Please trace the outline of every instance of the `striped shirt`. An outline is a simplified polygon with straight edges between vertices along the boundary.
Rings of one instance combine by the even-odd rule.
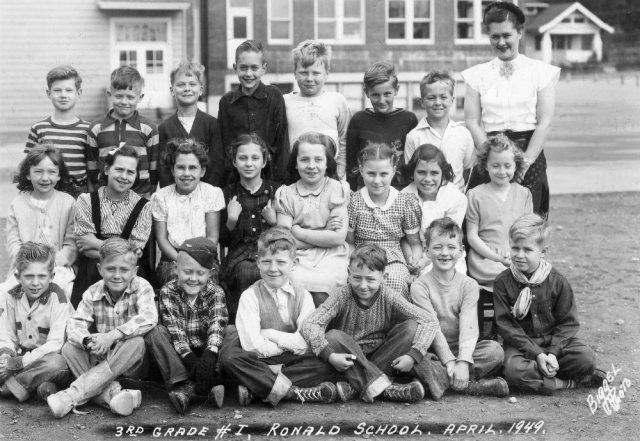
[[[111,110],[106,116],[92,122],[89,128],[87,138],[88,145],[87,152],[87,161],[88,175],[94,188],[107,184],[104,174],[105,158],[110,151],[123,143],[134,148],[140,157],[139,181],[133,186],[132,190],[143,196],[149,195],[154,192],[158,182],[157,167],[159,137],[156,124],[147,118],[142,116],[136,111],[128,118],[124,120],[113,118]]]
[[[224,331],[228,322],[228,317],[225,294],[221,287],[209,280],[192,305],[188,301],[183,291],[178,285],[177,280],[173,280],[164,285],[160,293],[160,303],[159,307],[163,325],[166,327],[171,336],[172,343],[176,351],[181,357],[185,357],[194,349],[207,349],[217,353],[223,342]]]
[[[158,321],[158,315],[154,299],[154,292],[152,287],[145,279],[135,276],[122,295],[115,303],[105,286],[103,279],[93,285],[85,292],[76,312],[69,319],[67,325],[67,336],[69,341],[77,347],[83,347],[83,339],[90,335],[89,328],[94,322],[98,333],[106,333],[116,329],[120,330],[125,335],[124,339],[142,336],[155,327]]]
[[[56,124],[50,117],[36,123],[31,127],[24,152],[27,153],[39,143],[46,141],[52,142],[56,148],[60,150],[64,161],[69,171],[72,180],[76,183],[83,181],[87,178],[87,132],[89,128],[90,122],[80,119],[75,123],[67,125]]]
[[[141,197],[129,189],[125,198],[121,200],[112,200],[107,195],[105,187],[101,187],[98,192],[100,202],[101,224],[101,229],[100,233],[105,239],[113,237],[120,237],[127,222],[133,210]],[[92,218],[91,194],[87,193],[80,195],[76,203],[75,228],[75,233],[79,237],[89,234],[97,234]],[[137,249],[144,249],[150,235],[152,222],[151,215],[151,204],[147,203],[142,210],[132,230],[129,240]]]

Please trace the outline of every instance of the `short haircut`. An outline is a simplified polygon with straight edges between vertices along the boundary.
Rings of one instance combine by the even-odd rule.
[[[523,12],[519,7],[512,3],[504,1],[497,1],[488,5],[485,9],[483,16],[483,23],[487,31],[488,31],[490,24],[495,23],[502,23],[506,21],[510,21],[519,32],[524,28],[524,24],[526,20],[525,14]]]
[[[365,90],[369,90],[376,86],[387,82],[392,79],[394,88],[398,89],[398,80],[394,64],[387,61],[378,61],[371,65],[365,72],[363,82]]]
[[[432,69],[423,77],[420,83],[420,88],[421,98],[425,99],[424,98],[426,94],[426,87],[437,82],[441,81],[449,85],[451,95],[454,96],[455,84],[455,79],[451,75],[448,70],[444,69]]]
[[[516,220],[509,230],[509,237],[512,242],[516,242],[523,239],[535,238],[537,244],[542,247],[546,245],[549,239],[551,231],[549,227],[548,222],[537,214],[529,214],[523,216]]]
[[[289,229],[282,227],[272,227],[261,234],[258,240],[258,256],[264,256],[267,252],[274,254],[280,251],[287,251],[292,259],[296,259],[296,242],[292,234]]]
[[[171,71],[170,76],[170,81],[172,86],[175,82],[175,80],[178,75],[183,74],[187,76],[191,76],[196,78],[201,85],[205,84],[204,83],[204,75],[205,69],[203,65],[194,59],[192,62],[186,61],[182,61],[176,68]]]
[[[30,150],[19,165],[17,173],[13,175],[12,182],[16,184],[19,191],[34,191],[34,186],[29,178],[31,167],[37,166],[42,160],[48,157],[58,168],[59,172],[59,180],[55,188],[61,191],[67,190],[71,181],[68,169],[63,159],[61,152],[55,147],[51,141],[43,141]]]
[[[516,166],[514,177],[524,168],[524,154],[520,148],[515,143],[502,133],[499,133],[488,138],[477,153],[477,158],[476,169],[482,177],[486,177],[488,173],[486,169],[489,157],[491,152],[499,153],[503,151],[509,151],[513,152]]]
[[[288,170],[291,182],[296,182],[300,177],[297,168],[297,159],[299,152],[299,147],[301,143],[315,144],[324,146],[325,154],[327,161],[327,166],[325,174],[327,176],[334,179],[338,179],[337,172],[337,163],[335,158],[337,151],[336,145],[333,139],[329,136],[319,132],[306,132],[299,137],[294,143],[289,157]]]
[[[427,246],[429,246],[432,235],[444,236],[447,235],[451,238],[457,237],[461,246],[463,243],[463,231],[459,225],[449,217],[444,217],[442,218],[433,220],[427,228],[425,232],[425,242]]]
[[[135,246],[126,240],[118,237],[113,237],[104,241],[99,250],[100,262],[108,261],[120,256],[125,256],[125,258],[135,264],[137,263],[136,250]]]
[[[110,82],[111,80],[111,87],[116,90],[137,89],[135,88],[141,89],[144,85],[144,80],[138,71],[133,67],[124,65],[117,68],[112,72]]]
[[[241,53],[246,52],[253,52],[261,54],[261,62],[264,63],[264,60],[266,51],[263,46],[259,41],[253,40],[246,40],[237,47],[235,53],[235,60],[237,64],[238,60]]]
[[[412,181],[415,170],[420,161],[431,162],[436,162],[441,170],[442,176],[442,180],[441,184],[443,185],[454,181],[455,175],[452,167],[448,162],[442,150],[431,144],[423,144],[416,149],[408,163],[402,167],[402,172],[403,182],[408,183]]]
[[[34,241],[28,241],[21,246],[16,257],[16,270],[18,274],[22,273],[31,263],[45,263],[50,273],[53,272],[55,265],[56,253],[54,249],[46,244],[33,242]]]
[[[358,155],[358,163],[360,167],[363,167],[366,162],[372,160],[383,160],[387,159],[391,161],[393,167],[396,165],[398,159],[393,150],[388,144],[384,143],[369,143],[366,147],[362,149]]]
[[[380,247],[379,245],[371,243],[364,243],[357,246],[350,257],[349,266],[354,265],[358,268],[363,268],[364,266],[373,271],[379,271],[384,272],[387,266],[387,256],[385,250]]]
[[[78,91],[81,87],[82,83],[82,79],[76,69],[69,65],[61,65],[63,66],[58,66],[49,71],[46,77],[47,85],[48,89],[51,89],[53,82],[61,80],[74,79],[75,81],[75,86]]]
[[[294,71],[300,64],[304,69],[318,62],[320,62],[325,68],[327,72],[329,72],[331,59],[332,50],[331,46],[320,41],[314,40],[305,40],[292,50],[292,53],[294,65]]]
[[[191,138],[187,138],[183,139],[172,139],[167,143],[164,164],[165,169],[171,177],[173,175],[172,171],[177,161],[178,155],[186,155],[193,154],[197,159],[200,165],[203,169],[209,165],[209,159],[208,154],[203,143],[197,141]]]
[[[104,159],[106,167],[110,167],[114,164],[117,157],[119,156],[130,157],[136,159],[137,163],[136,172],[136,178],[134,182],[134,186],[139,182],[140,178],[141,161],[139,156],[135,148],[128,145],[124,145],[113,149],[106,155]],[[108,175],[106,178],[108,182]]]

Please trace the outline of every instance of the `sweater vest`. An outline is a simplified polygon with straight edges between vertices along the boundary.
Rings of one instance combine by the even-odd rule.
[[[283,321],[278,310],[278,306],[275,300],[262,280],[259,280],[251,285],[259,304],[259,312],[262,329],[274,329],[281,332],[294,333],[297,329],[296,323],[301,311],[304,298],[304,290],[294,287],[295,297],[290,297],[288,304],[289,316],[291,320],[292,324],[288,325]]]

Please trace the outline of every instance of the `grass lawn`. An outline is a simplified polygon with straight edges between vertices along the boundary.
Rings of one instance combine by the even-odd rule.
[[[574,289],[582,326],[579,336],[596,350],[599,366],[606,370],[616,369],[617,374],[612,384],[618,388],[626,377],[632,384],[619,403],[619,408],[608,415],[599,407],[592,415],[588,402],[589,393],[595,395],[596,390],[570,390],[549,397],[512,393],[517,402],[511,404],[507,398],[471,397],[448,393],[439,403],[428,399],[418,404],[379,402],[367,405],[356,401],[344,404],[315,405],[284,402],[274,409],[257,402],[243,409],[238,406],[235,391],[228,391],[225,406],[218,410],[205,404],[194,405],[185,416],[177,416],[164,392],[145,385],[142,408],[129,417],[121,418],[92,404],[84,407],[92,412],[86,415],[71,414],[61,420],[55,420],[45,404],[32,400],[20,404],[12,400],[0,400],[0,438],[22,440],[106,439],[116,436],[116,426],[145,426],[145,432],[138,437],[151,438],[153,427],[209,427],[206,439],[214,439],[217,429],[229,423],[236,432],[241,423],[254,432],[251,439],[264,439],[272,424],[325,427],[340,423],[342,430],[334,439],[389,438],[381,435],[363,436],[358,432],[358,424],[378,425],[393,424],[413,426],[421,423],[424,437],[430,429],[431,435],[442,434],[449,424],[464,425],[492,425],[497,435],[455,435],[459,439],[496,439],[501,429],[506,433],[513,424],[523,420],[527,422],[544,422],[537,434],[519,434],[518,439],[602,439],[625,441],[637,438],[639,416],[640,348],[637,343],[640,329],[640,242],[639,223],[640,192],[555,196],[551,199],[551,218],[553,230],[548,257],[555,267],[569,279]],[[2,274],[7,270],[6,259],[0,259]],[[249,439],[245,436],[236,437],[226,435],[226,439]],[[5,250],[4,227],[0,250]],[[309,439],[295,436],[286,439]]]

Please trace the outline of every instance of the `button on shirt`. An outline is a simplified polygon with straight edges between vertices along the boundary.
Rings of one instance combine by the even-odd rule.
[[[5,298],[5,304],[0,307],[0,354],[23,355],[23,363],[25,367],[49,353],[59,353],[63,347],[67,320],[73,312],[73,308],[62,290],[56,284],[51,284],[48,290],[30,306],[27,296],[19,285],[8,291]]]
[[[301,355],[307,352],[308,346],[299,330],[305,319],[316,309],[309,291],[305,290],[303,304],[298,318],[295,323],[296,333],[281,332],[273,329],[266,330],[261,328],[260,309],[259,302],[253,288],[248,288],[240,297],[236,320],[236,324],[242,348],[247,351],[257,353],[260,358],[265,358],[279,355],[286,351],[290,351],[297,355]],[[290,325],[294,325],[289,314],[289,302],[295,298],[295,289],[288,283],[281,288],[267,288],[278,306],[278,311],[284,323]],[[272,338],[278,342],[271,341]]]
[[[158,324],[158,314],[154,299],[153,287],[146,280],[136,276],[132,280],[122,296],[115,303],[107,290],[102,280],[91,286],[83,295],[82,302],[78,305],[78,309],[68,321],[67,334],[69,341],[78,347],[83,347],[83,339],[91,334],[88,330],[91,324],[95,322],[98,333],[106,333],[118,328],[125,335],[125,339],[144,335]]]

